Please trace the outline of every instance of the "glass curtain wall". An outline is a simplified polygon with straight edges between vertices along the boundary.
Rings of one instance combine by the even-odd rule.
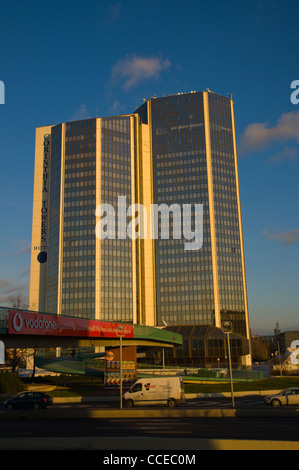
[[[170,325],[192,325],[200,323],[209,324],[213,322],[214,308],[213,280],[211,250],[209,215],[209,205],[205,143],[203,98],[201,93],[195,93],[172,96],[151,100],[152,134],[152,143],[154,174],[154,202],[159,205],[164,203],[168,205],[177,204],[182,208],[184,204],[192,204],[192,230],[194,230],[194,204],[203,204],[204,233],[202,249],[195,251],[185,251],[184,238],[177,240],[172,239],[173,219],[170,217],[170,240],[160,240],[156,240],[157,315],[159,325],[166,323]]]
[[[93,319],[95,314],[95,217],[96,145],[96,119],[79,121],[66,123],[65,150],[65,167],[63,241],[62,308],[61,314],[75,316]]]
[[[209,107],[212,163],[216,236],[218,271],[220,312],[222,320],[229,320],[233,322],[235,332],[246,335],[244,290],[241,253],[240,234],[236,185],[236,174],[234,154],[231,107],[231,100],[226,97],[209,93]]]
[[[132,263],[132,238],[118,239],[118,196],[126,197],[126,207],[128,208],[131,204],[131,147],[130,116],[102,118],[102,130],[101,203],[111,204],[115,211],[115,239],[107,238],[101,241],[101,319],[113,321],[132,321],[133,315]]]

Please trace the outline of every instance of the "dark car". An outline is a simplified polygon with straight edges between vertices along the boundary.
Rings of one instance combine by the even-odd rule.
[[[4,403],[4,407],[9,410],[15,409],[32,408],[36,409],[45,408],[52,404],[52,398],[48,394],[41,392],[24,392],[11,399],[6,400]]]

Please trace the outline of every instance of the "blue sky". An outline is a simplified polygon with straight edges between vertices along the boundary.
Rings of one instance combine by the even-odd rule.
[[[152,96],[209,89],[220,94],[233,93],[238,144],[239,167],[250,319],[253,333],[271,333],[277,321],[282,330],[299,329],[299,211],[298,181],[299,173],[299,105],[291,103],[291,83],[299,78],[298,61],[299,43],[298,20],[298,2],[294,0],[217,0],[206,2],[199,0],[116,0],[13,1],[2,0],[0,7],[0,79],[5,85],[5,104],[0,105],[0,145],[1,167],[0,202],[1,221],[0,242],[0,304],[5,304],[7,298],[19,292],[28,297],[29,278],[35,133],[35,127],[89,117],[105,116],[129,113]]]

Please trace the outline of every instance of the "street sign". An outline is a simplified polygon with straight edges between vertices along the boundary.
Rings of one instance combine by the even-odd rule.
[[[232,322],[230,321],[223,321],[222,324],[222,329],[223,333],[227,334],[232,333],[233,329]]]

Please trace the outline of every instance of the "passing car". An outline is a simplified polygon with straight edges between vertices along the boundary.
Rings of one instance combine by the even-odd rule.
[[[52,404],[52,398],[47,394],[43,392],[24,392],[13,398],[9,399],[4,402],[4,406],[7,410],[18,409],[30,408],[37,409],[45,408]]]
[[[277,394],[272,395],[264,397],[264,401],[266,405],[270,405],[274,407],[287,406],[295,405],[299,405],[299,387],[295,387],[291,388],[288,388],[284,390]]]

